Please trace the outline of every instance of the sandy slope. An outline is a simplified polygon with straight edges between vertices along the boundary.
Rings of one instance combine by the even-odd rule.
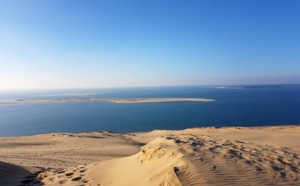
[[[25,178],[32,175],[32,173],[37,171],[38,169],[31,167],[24,167],[11,164],[3,162],[0,162],[0,185],[6,186],[13,185],[20,185],[21,182],[27,179]]]
[[[165,186],[186,185],[300,185],[300,126],[286,126],[285,127],[241,128],[198,128],[179,131],[167,131],[159,130],[146,133],[116,134],[108,133],[58,134],[48,134],[29,137],[11,138],[1,138],[0,143],[1,162],[3,158],[15,164],[19,159],[31,166],[42,163],[46,161],[49,168],[40,168],[38,173],[30,177],[23,178],[23,185],[109,185],[116,186],[125,185]],[[35,150],[30,153],[41,154],[46,153],[43,160],[31,156],[25,157],[14,148],[13,144],[18,144],[23,153]],[[11,181],[25,175],[17,171],[12,175],[8,172],[6,181],[8,184],[9,178],[14,177]],[[2,162],[0,169],[0,180],[2,180],[5,167]],[[59,167],[59,160],[70,158],[68,162]],[[93,145],[97,146],[98,143],[102,145],[94,151],[90,151]],[[46,155],[56,149],[60,155],[54,154]],[[29,144],[35,140],[40,141],[30,147]],[[3,150],[14,155],[11,159]],[[139,145],[146,143],[136,154]],[[15,142],[21,139],[24,145]],[[66,153],[72,148],[76,152]],[[11,144],[5,148],[3,144]],[[86,159],[86,155],[93,158]],[[109,156],[111,152],[115,156]],[[106,148],[104,152],[101,147]],[[69,163],[73,167],[68,167]],[[110,158],[111,160],[103,161]],[[91,154],[95,153],[95,157]]]

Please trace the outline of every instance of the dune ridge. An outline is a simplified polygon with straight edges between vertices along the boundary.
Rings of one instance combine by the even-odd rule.
[[[109,185],[113,186],[124,185],[142,185],[146,186],[157,185],[161,186],[202,185],[280,185],[295,185],[300,184],[299,173],[300,156],[291,152],[286,148],[278,148],[239,141],[219,140],[206,136],[199,137],[185,134],[174,137],[158,138],[143,146],[138,154],[125,158],[107,161],[102,163],[72,168],[64,171],[49,171],[38,175],[38,179],[43,183],[47,185],[62,185],[60,184],[73,185],[83,184],[92,185]]]
[[[148,186],[152,185],[165,186],[226,185],[300,185],[300,168],[299,141],[300,126],[282,126],[278,127],[259,127],[255,128],[241,127],[226,127],[218,129],[213,127],[207,128],[198,128],[175,131],[165,130],[160,130],[144,133],[115,134],[107,132],[91,133],[69,134],[55,134],[52,140],[66,138],[65,141],[76,140],[95,140],[95,144],[100,143],[104,140],[107,142],[117,140],[116,144],[133,145],[134,147],[141,146],[137,153],[132,151],[130,156],[125,155],[121,158],[106,160],[62,168],[56,167],[51,167],[40,169],[25,177],[21,181],[22,185],[102,185],[118,186],[122,185],[126,186],[139,185]],[[271,134],[276,135],[280,143],[270,137]],[[38,135],[38,137],[51,136],[54,134]],[[258,141],[248,139],[256,137]],[[293,142],[287,136],[293,137]]]

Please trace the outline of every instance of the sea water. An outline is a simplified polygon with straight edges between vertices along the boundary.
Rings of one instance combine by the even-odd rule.
[[[232,126],[256,126],[279,125],[300,124],[300,86],[235,86],[231,87],[167,87],[145,88],[109,89],[62,90],[36,91],[21,91],[10,92],[6,91],[0,92],[0,100],[31,99],[77,98],[208,98],[217,100],[213,102],[177,102],[120,104],[109,102],[57,103],[11,104],[5,105],[0,105],[0,136],[10,136],[31,135],[43,133],[58,132],[84,132],[110,130],[109,131],[122,133],[126,132],[149,131],[156,129],[182,129],[194,127],[217,126],[215,127]]]

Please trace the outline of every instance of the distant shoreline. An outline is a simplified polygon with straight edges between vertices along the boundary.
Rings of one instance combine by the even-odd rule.
[[[0,100],[0,104],[20,104],[41,103],[71,103],[90,102],[103,102],[124,103],[150,103],[171,102],[209,102],[216,101],[212,99],[198,98],[57,98],[55,99],[28,99],[8,100]]]

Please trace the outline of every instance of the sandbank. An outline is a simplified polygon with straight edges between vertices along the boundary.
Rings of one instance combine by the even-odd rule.
[[[0,100],[0,104],[19,104],[40,103],[69,103],[88,102],[104,102],[125,103],[149,103],[170,102],[209,102],[216,101],[212,99],[196,98],[57,98],[55,99],[29,99],[9,100]]]

